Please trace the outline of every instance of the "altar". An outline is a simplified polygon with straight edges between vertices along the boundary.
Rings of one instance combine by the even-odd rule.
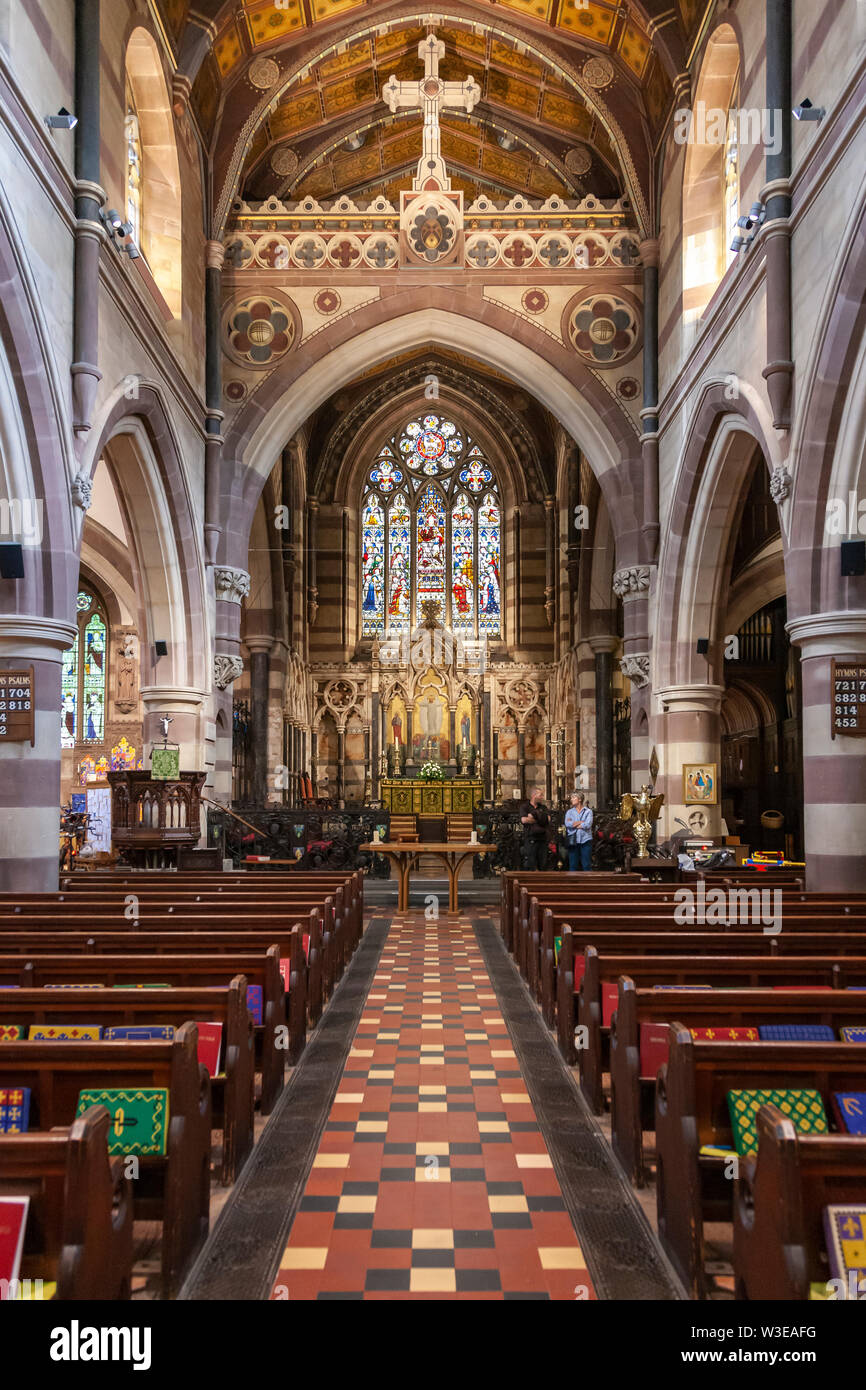
[[[379,785],[383,808],[391,812],[401,814],[442,815],[452,813],[470,813],[483,802],[483,785],[481,779],[467,778],[440,780],[428,780],[412,778],[384,778]]]

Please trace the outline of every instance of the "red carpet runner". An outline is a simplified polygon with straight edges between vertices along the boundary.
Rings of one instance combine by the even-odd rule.
[[[272,1297],[279,1299],[584,1299],[593,1297],[589,1276],[469,921],[426,921],[420,909],[393,921],[283,1257]]]

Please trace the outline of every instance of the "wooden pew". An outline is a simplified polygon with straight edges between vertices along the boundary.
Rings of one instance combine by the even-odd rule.
[[[307,1005],[307,980],[312,974],[313,949],[309,973],[303,948],[301,926],[297,924],[290,930],[219,932],[202,930],[194,932],[121,930],[84,932],[70,930],[30,932],[23,921],[17,931],[0,931],[0,955],[26,956],[32,958],[47,956],[81,954],[84,958],[102,954],[156,956],[161,961],[179,955],[225,955],[227,973],[231,975],[233,957],[249,952],[268,952],[275,944],[281,956],[289,959],[291,988],[288,1006],[289,1030],[288,1062],[293,1065],[298,1061],[305,1045]]]
[[[232,1183],[253,1146],[254,1104],[254,1058],[253,1025],[246,1004],[247,978],[237,975],[226,988],[126,989],[18,989],[0,992],[0,1023],[30,1025],[127,1025],[168,1024],[179,1030],[186,1022],[222,1021],[225,1070],[219,1077],[211,1077],[212,1127],[223,1131],[222,1183]],[[0,1054],[0,1066],[5,1066],[8,1051],[5,1043]],[[116,1043],[102,1043],[98,1046],[114,1048]],[[41,1047],[42,1043],[28,1043],[29,1047]],[[123,1045],[137,1047],[145,1044],[131,1043]],[[56,1042],[44,1046],[64,1046]]]
[[[807,918],[797,922],[797,931],[784,931],[777,935],[765,935],[757,928],[726,932],[696,931],[685,928],[659,933],[648,932],[642,929],[630,932],[606,931],[558,923],[549,908],[544,911],[541,937],[538,990],[542,1011],[548,1026],[554,1027],[554,1000],[557,1017],[557,1029],[564,1056],[571,1066],[575,1060],[573,1046],[563,1041],[574,1033],[576,1002],[560,989],[555,954],[555,937],[568,935],[573,955],[571,969],[576,988],[580,989],[585,962],[585,949],[591,943],[600,954],[647,957],[690,955],[785,958],[789,956],[807,956],[843,958],[866,956],[866,922],[861,932],[847,928],[838,935],[823,931],[813,933],[799,928],[808,926]]]
[[[295,903],[291,912],[275,913],[264,905],[251,910],[245,907],[228,913],[208,902],[193,905],[153,904],[144,909],[138,904],[139,916],[127,917],[122,905],[98,904],[94,906],[77,901],[39,914],[0,911],[0,934],[24,924],[34,939],[37,934],[72,928],[90,935],[101,929],[135,932],[143,927],[152,932],[165,929],[198,934],[201,930],[212,930],[216,921],[239,934],[259,930],[269,937],[269,944],[281,935],[283,940],[292,926],[299,925],[309,941],[310,1013],[312,1024],[318,1020],[324,1002],[331,994],[349,954],[339,905],[330,897],[322,904]]]
[[[637,989],[633,980],[624,976],[619,982],[617,1009],[610,1028],[611,1134],[613,1149],[629,1178],[640,1187],[645,1177],[642,1131],[653,1128],[656,1076],[642,1076],[640,1065],[640,1022],[666,1024],[674,1017],[689,1028],[724,1028],[779,1023],[829,1024],[837,1038],[841,1025],[858,1025],[866,1021],[866,997],[858,991],[837,990],[825,991],[760,989],[750,990],[720,989],[694,991]]]
[[[603,1111],[602,1074],[609,1070],[608,1039],[610,1008],[605,1008],[605,994],[616,997],[619,977],[630,977],[639,991],[662,985],[708,984],[725,988],[767,988],[783,985],[806,989],[821,986],[841,991],[852,985],[866,986],[866,936],[863,939],[864,955],[834,960],[812,956],[757,956],[697,955],[647,956],[601,953],[592,945],[584,949],[584,972],[578,988],[577,1025],[584,1030],[579,1056],[582,1090],[596,1114]],[[617,1030],[620,1044],[630,1047],[634,1041],[622,1016]],[[866,1001],[862,1010],[866,1019]]]
[[[730,1043],[695,1041],[683,1023],[672,1023],[669,1062],[660,1069],[656,1090],[657,1202],[659,1238],[691,1297],[703,1297],[706,1291],[702,1226],[705,1220],[731,1221],[733,1183],[724,1177],[724,1161],[700,1156],[701,1145],[730,1146],[732,1139],[726,1095],[730,1089],[816,1089],[826,1100],[833,1091],[866,1090],[866,1047],[853,1043]]]
[[[122,1160],[108,1158],[109,1112],[102,1106],[92,1106],[69,1126],[47,1132],[0,1136],[0,1197],[27,1196],[30,1200],[20,1278],[57,1283],[56,1299],[80,1301],[129,1299],[133,1253],[133,1185],[124,1174]]]
[[[740,1175],[735,1183],[733,1257],[736,1298],[758,1300],[808,1300],[810,1283],[826,1284],[831,1276],[824,1250],[823,1208],[836,1204],[866,1205],[866,1139],[848,1135],[803,1135],[775,1106],[767,1105],[758,1112],[758,1156],[740,1159]]]
[[[286,1010],[279,949],[275,944],[260,952],[244,951],[240,945],[228,959],[225,955],[191,954],[165,956],[160,954],[100,954],[97,962],[91,954],[36,953],[0,954],[0,985],[17,985],[25,989],[42,989],[60,984],[80,984],[94,981],[111,988],[158,981],[174,988],[197,988],[223,986],[235,975],[244,975],[249,985],[258,986],[262,989],[262,1025],[255,1029],[257,1059],[262,1078],[261,1111],[264,1116],[270,1113],[284,1083],[285,1051],[276,1045],[279,1038],[277,1028],[286,1026]]]
[[[209,1222],[211,1102],[207,1073],[197,1060],[197,1031],[194,1023],[183,1024],[172,1042],[3,1043],[0,1063],[6,1085],[32,1088],[31,1119],[44,1131],[73,1123],[81,1090],[136,1087],[169,1089],[170,1114],[166,1157],[140,1159],[140,1175],[134,1184],[133,1209],[136,1220],[162,1220],[162,1296],[173,1298],[206,1236]]]

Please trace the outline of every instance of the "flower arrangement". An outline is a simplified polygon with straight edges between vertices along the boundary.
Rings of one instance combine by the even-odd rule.
[[[439,763],[429,760],[422,765],[419,771],[418,775],[420,779],[429,781],[438,780],[444,780],[444,775],[442,767]]]

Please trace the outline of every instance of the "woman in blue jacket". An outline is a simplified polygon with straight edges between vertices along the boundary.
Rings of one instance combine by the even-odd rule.
[[[565,814],[565,822],[569,859],[569,871],[590,871],[591,865],[593,814],[592,809],[587,805],[584,794],[580,792],[573,792],[571,798],[571,805]]]

